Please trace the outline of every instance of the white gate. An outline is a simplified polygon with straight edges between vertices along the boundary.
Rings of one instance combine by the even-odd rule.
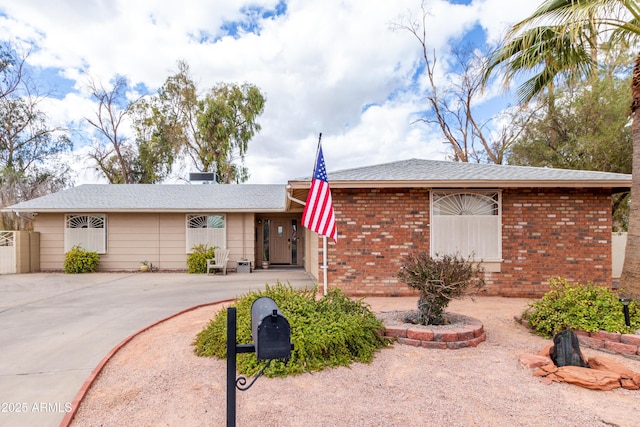
[[[16,252],[15,231],[0,231],[0,274],[12,274],[16,273]]]
[[[612,277],[615,279],[619,279],[621,276],[625,255],[627,236],[627,232],[614,232],[612,235]]]

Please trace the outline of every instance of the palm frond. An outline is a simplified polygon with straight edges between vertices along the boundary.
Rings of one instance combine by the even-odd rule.
[[[525,82],[518,92],[520,101],[527,102],[551,83],[558,75],[566,73],[579,73],[583,75],[589,75],[594,65],[588,49],[588,44],[585,39],[579,44],[574,44],[572,39],[564,33],[562,28],[557,26],[540,26],[528,30],[520,34],[495,52],[489,59],[482,82],[487,83],[490,74],[498,67],[502,67],[504,84],[506,85],[515,78],[521,75],[528,75],[542,68],[535,76]]]
[[[505,85],[519,75],[537,73],[523,84],[518,90],[519,99],[526,102],[542,91],[560,75],[588,76],[592,74],[597,65],[595,61],[598,45],[604,41],[623,40],[627,43],[636,43],[640,37],[640,6],[637,0],[545,0],[532,15],[516,24],[508,32],[504,43],[489,60],[483,78],[483,84],[487,83],[489,76],[499,68],[503,71],[503,78]]]

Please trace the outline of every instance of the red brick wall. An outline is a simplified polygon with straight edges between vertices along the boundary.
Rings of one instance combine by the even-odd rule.
[[[508,296],[537,297],[548,290],[548,278],[560,276],[572,281],[584,283],[589,281],[610,287],[612,282],[611,233],[611,208],[610,191],[599,189],[520,189],[504,191],[502,212],[503,260],[501,273],[488,275],[489,286],[493,293]]]
[[[558,276],[584,283],[589,281],[611,286],[611,230],[610,191],[597,189],[518,189],[503,191],[502,202],[503,261],[500,273],[486,273],[486,294],[519,297],[539,297],[548,290],[548,278]],[[429,189],[333,189],[332,193],[338,226],[339,238],[337,246],[330,242],[328,249],[329,287],[338,287],[350,295],[415,295],[414,291],[398,281],[396,274],[406,255],[414,250],[429,251]]]

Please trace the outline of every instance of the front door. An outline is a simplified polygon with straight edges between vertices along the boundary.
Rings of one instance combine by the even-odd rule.
[[[292,223],[292,221],[285,219],[274,219],[270,221],[270,237],[269,242],[270,262],[273,264],[291,264],[292,261],[291,256]]]

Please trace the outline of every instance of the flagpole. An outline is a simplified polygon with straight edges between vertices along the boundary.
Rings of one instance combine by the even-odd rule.
[[[322,133],[320,131],[319,136],[317,147],[315,158],[316,159],[318,158],[318,154],[320,150],[321,144]],[[315,176],[316,172],[316,168],[317,164],[315,163],[314,162],[313,176]]]
[[[327,285],[328,281],[327,276],[328,269],[327,260],[327,236],[323,236],[323,265],[322,267],[324,271],[323,272],[323,288],[324,296],[327,296],[328,291],[327,290]]]
[[[328,271],[327,258],[327,237],[323,235],[323,263],[321,267],[323,271],[323,295],[327,297],[328,291],[328,279],[327,275]],[[318,159],[318,154],[320,150],[321,144],[322,133],[320,131],[318,141],[316,154],[315,158]],[[315,177],[316,170],[316,166],[314,163],[314,170],[313,174]]]
[[[323,292],[324,296],[328,296],[328,290],[327,233],[330,233],[331,237],[337,240],[337,234],[333,209],[333,205],[331,201],[331,194],[329,188],[323,156],[321,156],[321,143],[322,133],[319,133],[318,143],[316,153],[316,161],[314,165],[313,174],[310,190],[307,197],[302,217],[302,224],[307,228],[323,236],[323,260],[320,269],[323,270]],[[319,197],[328,197],[330,203],[327,211],[324,204],[318,204]],[[326,226],[332,224],[332,229],[327,230]],[[320,224],[328,220],[329,222],[320,227]],[[316,168],[321,168],[320,172]],[[321,222],[317,221],[322,218]]]

